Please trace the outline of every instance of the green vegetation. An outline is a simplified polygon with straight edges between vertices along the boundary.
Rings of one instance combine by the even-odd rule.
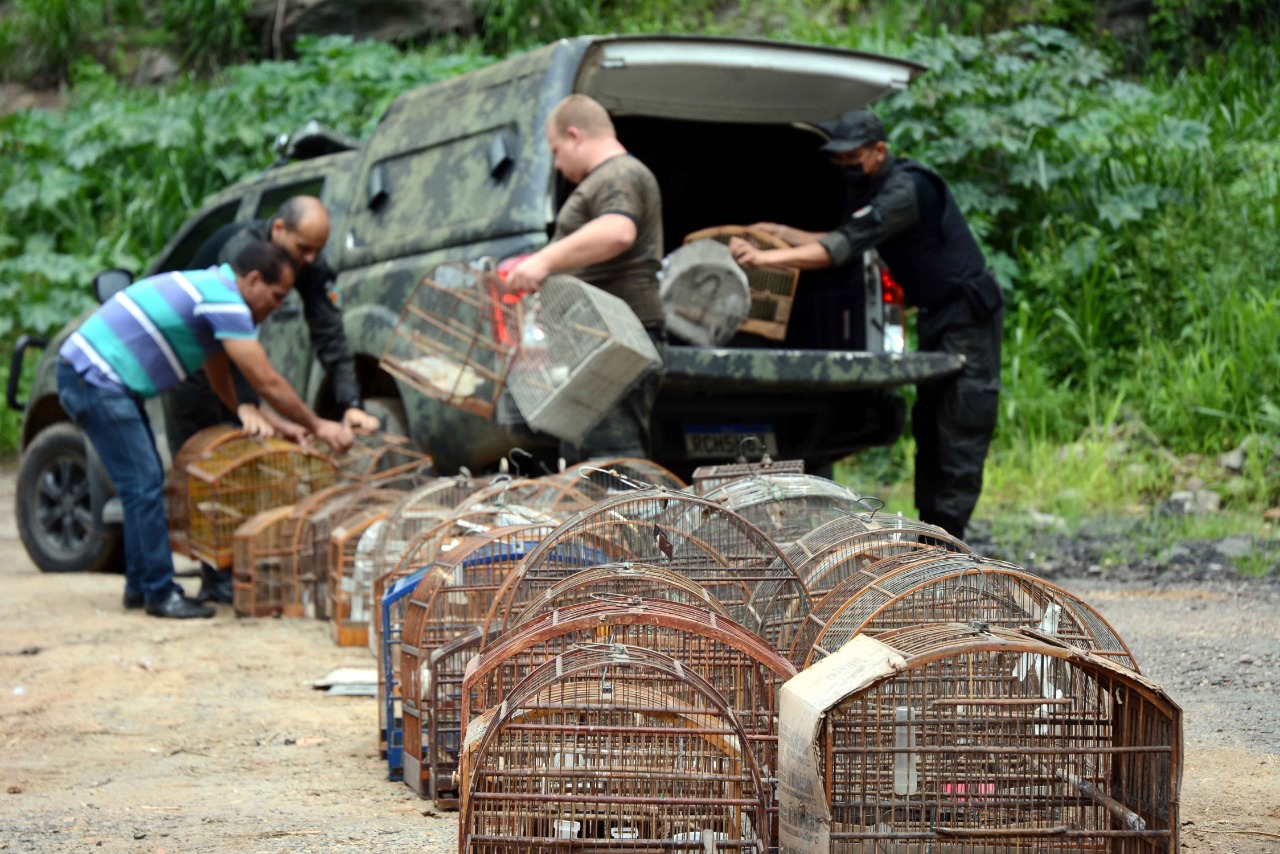
[[[484,0],[478,37],[409,52],[337,38],[302,40],[292,60],[230,67],[210,77],[191,76],[254,52],[260,37],[244,23],[247,0],[13,0],[0,14],[0,74],[63,77],[72,84],[66,112],[25,111],[0,119],[0,351],[21,331],[49,334],[89,303],[87,280],[109,265],[142,269],[182,219],[210,193],[267,165],[269,140],[311,118],[359,136],[401,90],[490,62],[493,56],[584,31],[746,33],[890,53],[916,59],[931,69],[912,89],[880,104],[894,149],[924,161],[948,177],[1007,289],[1004,409],[983,508],[1035,507],[1073,519],[1097,509],[1146,505],[1189,475],[1169,461],[1197,453],[1210,457],[1280,428],[1280,255],[1274,248],[1280,205],[1280,11],[1260,0],[1157,0],[1146,41],[1119,44],[1094,30],[1094,2],[948,3],[883,0],[877,3],[691,2]],[[149,43],[182,50],[189,75],[160,90],[129,89],[116,81],[129,70],[130,50]],[[1229,508],[1276,503],[1280,485],[1273,453],[1256,453],[1222,498]],[[903,445],[862,458],[850,477],[909,484],[910,449]],[[17,418],[7,412],[0,421],[0,450],[15,447]]]

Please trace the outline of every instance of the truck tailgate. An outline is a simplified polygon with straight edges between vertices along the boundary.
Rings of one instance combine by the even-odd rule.
[[[892,388],[940,379],[960,372],[964,362],[963,356],[945,353],[908,353],[902,354],[812,350],[720,348],[702,348],[670,345],[664,352],[665,363],[664,390],[726,394],[796,392],[836,392]]]

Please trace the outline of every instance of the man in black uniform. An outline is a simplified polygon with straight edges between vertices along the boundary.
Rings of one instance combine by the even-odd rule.
[[[864,251],[875,247],[919,313],[919,350],[964,354],[964,371],[954,378],[921,385],[913,412],[913,430],[916,441],[915,498],[920,517],[961,539],[981,491],[983,467],[997,420],[1003,307],[1002,292],[944,180],[915,161],[896,157],[886,148],[884,126],[872,113],[862,110],[846,114],[834,126],[831,139],[823,148],[842,169],[850,191],[850,217],[830,233],[810,232],[768,222],[755,225],[790,243],[790,249],[760,250],[737,238],[729,246],[738,262],[748,266],[782,266],[808,270],[859,263]]]
[[[319,359],[332,380],[334,396],[343,409],[342,424],[349,429],[370,430],[378,428],[378,420],[364,412],[353,359],[344,332],[340,310],[328,295],[335,273],[319,256],[329,236],[329,216],[320,200],[310,196],[296,196],[287,200],[273,219],[230,224],[215,231],[196,252],[186,267],[199,270],[229,262],[246,244],[264,239],[284,249],[296,267],[295,289],[300,297],[310,337]],[[195,433],[207,427],[222,424],[242,426],[250,435],[282,435],[299,441],[306,431],[259,405],[259,398],[238,370],[232,370],[240,405],[239,416],[230,412],[215,395],[203,373],[197,372],[163,395],[167,440],[173,454]],[[231,602],[231,570],[219,571],[202,565],[203,582],[197,600]]]

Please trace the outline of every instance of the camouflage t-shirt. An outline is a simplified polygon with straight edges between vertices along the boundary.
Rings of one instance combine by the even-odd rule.
[[[662,256],[663,238],[660,190],[654,174],[635,157],[625,153],[605,161],[588,174],[564,203],[558,215],[553,240],[558,240],[571,234],[591,221],[605,214],[620,214],[631,219],[636,225],[636,240],[628,249],[609,261],[565,272],[623,299],[647,328],[661,327],[664,318],[656,279]]]

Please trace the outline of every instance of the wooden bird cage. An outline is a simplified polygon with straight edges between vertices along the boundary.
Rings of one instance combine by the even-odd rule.
[[[705,679],[660,652],[641,648],[592,644],[565,651],[531,673],[501,705],[469,723],[463,754],[459,850],[467,854],[526,854],[530,852],[590,851],[765,852],[770,846],[765,787],[747,735],[728,703]]]
[[[787,327],[795,297],[799,274],[798,270],[780,267],[745,267],[751,299],[751,304],[747,318],[740,327],[740,331],[776,341],[785,341]],[[704,239],[711,239],[727,244],[732,237],[740,237],[760,249],[786,248],[787,244],[779,238],[762,231],[742,226],[727,225],[703,229],[689,234],[684,239],[685,244]]]
[[[497,475],[490,484],[474,492],[459,504],[460,509],[480,504],[502,505],[506,504],[517,505],[542,511],[555,517],[562,519],[595,503],[596,499],[567,480],[544,477],[529,479]]]
[[[337,488],[326,494],[317,496],[318,502],[301,502],[297,507],[299,522],[295,537],[295,550],[298,580],[304,592],[304,609],[308,616],[326,620],[330,619],[329,606],[329,578],[330,536],[343,520],[371,506],[378,506],[394,500],[399,492],[346,483],[345,488]]]
[[[943,624],[914,626],[872,637],[862,634],[782,687],[779,788],[782,850],[848,852],[1177,852],[1182,754],[1182,712],[1158,686],[1107,659],[1037,633],[1006,628]]]
[[[591,459],[551,475],[547,475],[542,479],[568,483],[576,489],[587,494],[594,501],[601,501],[612,496],[638,489],[657,487],[673,490],[684,490],[687,485],[678,475],[663,466],[648,460],[638,458],[616,457]]]
[[[332,459],[342,479],[368,484],[378,480],[384,488],[390,480],[395,480],[400,488],[408,489],[421,484],[432,477],[434,465],[432,458],[421,450],[410,438],[381,432],[371,434],[355,432],[353,445],[343,454],[335,455],[324,441],[316,441],[316,448]]]
[[[715,503],[688,494],[654,490],[637,490],[604,501],[566,521],[528,558],[498,598],[489,626],[506,627],[512,613],[563,577],[583,568],[621,562],[651,563],[687,576],[699,583],[728,608],[734,619],[778,642],[791,636],[809,609],[808,596],[773,542],[745,519]]]
[[[372,618],[372,603],[373,555],[377,532],[375,526],[384,522],[393,508],[403,497],[399,493],[374,490],[367,499],[361,500],[362,508],[338,521],[330,534],[328,546],[328,610],[334,641],[338,646],[367,646],[369,642],[369,624]]]
[[[575,646],[597,643],[620,644],[653,650],[672,657],[685,670],[700,675],[720,693],[748,735],[748,744],[765,779],[771,779],[777,766],[777,692],[783,682],[795,675],[794,668],[759,636],[705,607],[663,600],[613,597],[605,600],[588,600],[548,611],[493,640],[466,674],[461,693],[464,703],[463,724],[504,702],[519,683],[538,667]],[[766,807],[772,807],[771,787],[765,787]]]
[[[713,240],[703,240],[684,244],[663,258],[659,277],[659,295],[664,311],[664,327],[668,333],[695,346],[718,347],[726,345],[738,331],[751,309],[751,296],[746,274],[723,243]]]
[[[532,321],[524,333],[518,358],[513,362],[507,385],[522,417],[531,428],[576,444],[624,397],[634,383],[662,364],[659,354],[644,327],[623,300],[568,275],[550,276],[537,294]]]
[[[298,587],[293,550],[298,522],[293,504],[258,513],[236,530],[233,543],[233,608],[237,616],[248,617],[282,616],[299,617],[303,615],[301,594]]]
[[[876,513],[844,516],[825,523],[786,547],[785,552],[795,567],[815,604],[828,594],[838,584],[867,566],[900,554],[938,548],[957,553],[971,553],[971,548],[941,528],[898,515]]]
[[[1008,628],[1029,628],[1084,649],[1136,672],[1138,666],[1127,646],[1101,614],[1078,597],[1015,566],[969,554],[959,554],[933,549],[902,554],[869,565],[844,581],[814,607],[797,638],[790,659],[803,668],[841,648],[858,633],[872,636],[922,623],[973,622]]]
[[[615,563],[649,563],[683,575],[700,584],[727,608],[734,620],[765,637],[785,654],[810,607],[810,598],[788,560],[772,540],[744,518],[713,501],[680,492],[646,488],[608,498],[564,522],[535,549],[507,581],[487,619],[485,635],[509,627],[511,618],[563,577],[581,569]]]
[[[818,476],[801,474],[759,474],[748,477],[730,480],[706,492],[705,497],[735,511],[768,535],[781,546],[789,545],[827,522],[847,517],[851,513],[865,511],[864,498],[838,483]]]
[[[236,428],[217,426],[204,429],[190,438],[175,455],[167,489],[170,540],[173,550],[222,569],[233,565],[233,543],[235,530],[260,511],[293,504],[336,482],[337,472],[334,464],[321,454],[282,439],[262,439],[249,437]]]
[[[518,299],[503,294],[496,276],[458,263],[445,263],[431,270],[410,293],[381,358],[379,366],[429,397],[487,419],[493,417],[518,347],[522,314]]]
[[[805,466],[803,459],[789,460],[774,460],[767,455],[758,462],[747,462],[743,461],[727,464],[700,466],[693,471],[691,482],[692,491],[698,495],[704,495],[730,482],[759,475],[803,475]]]
[[[398,782],[403,780],[403,720],[401,711],[400,652],[405,604],[427,569],[423,568],[410,574],[396,578],[380,598],[380,629],[378,633],[381,643],[378,653],[379,743],[380,754],[388,763],[388,781]]]
[[[496,590],[515,567],[552,529],[552,525],[520,524],[493,529],[463,538],[447,551],[437,555],[406,603],[401,637],[400,672],[404,726],[404,782],[421,796],[446,801],[444,792],[451,788],[452,771],[456,768],[461,712],[461,696],[433,699],[433,687],[445,676],[430,673],[431,652],[472,629],[482,626]],[[435,772],[444,767],[444,780],[440,780]],[[453,681],[460,688],[461,670]]]

